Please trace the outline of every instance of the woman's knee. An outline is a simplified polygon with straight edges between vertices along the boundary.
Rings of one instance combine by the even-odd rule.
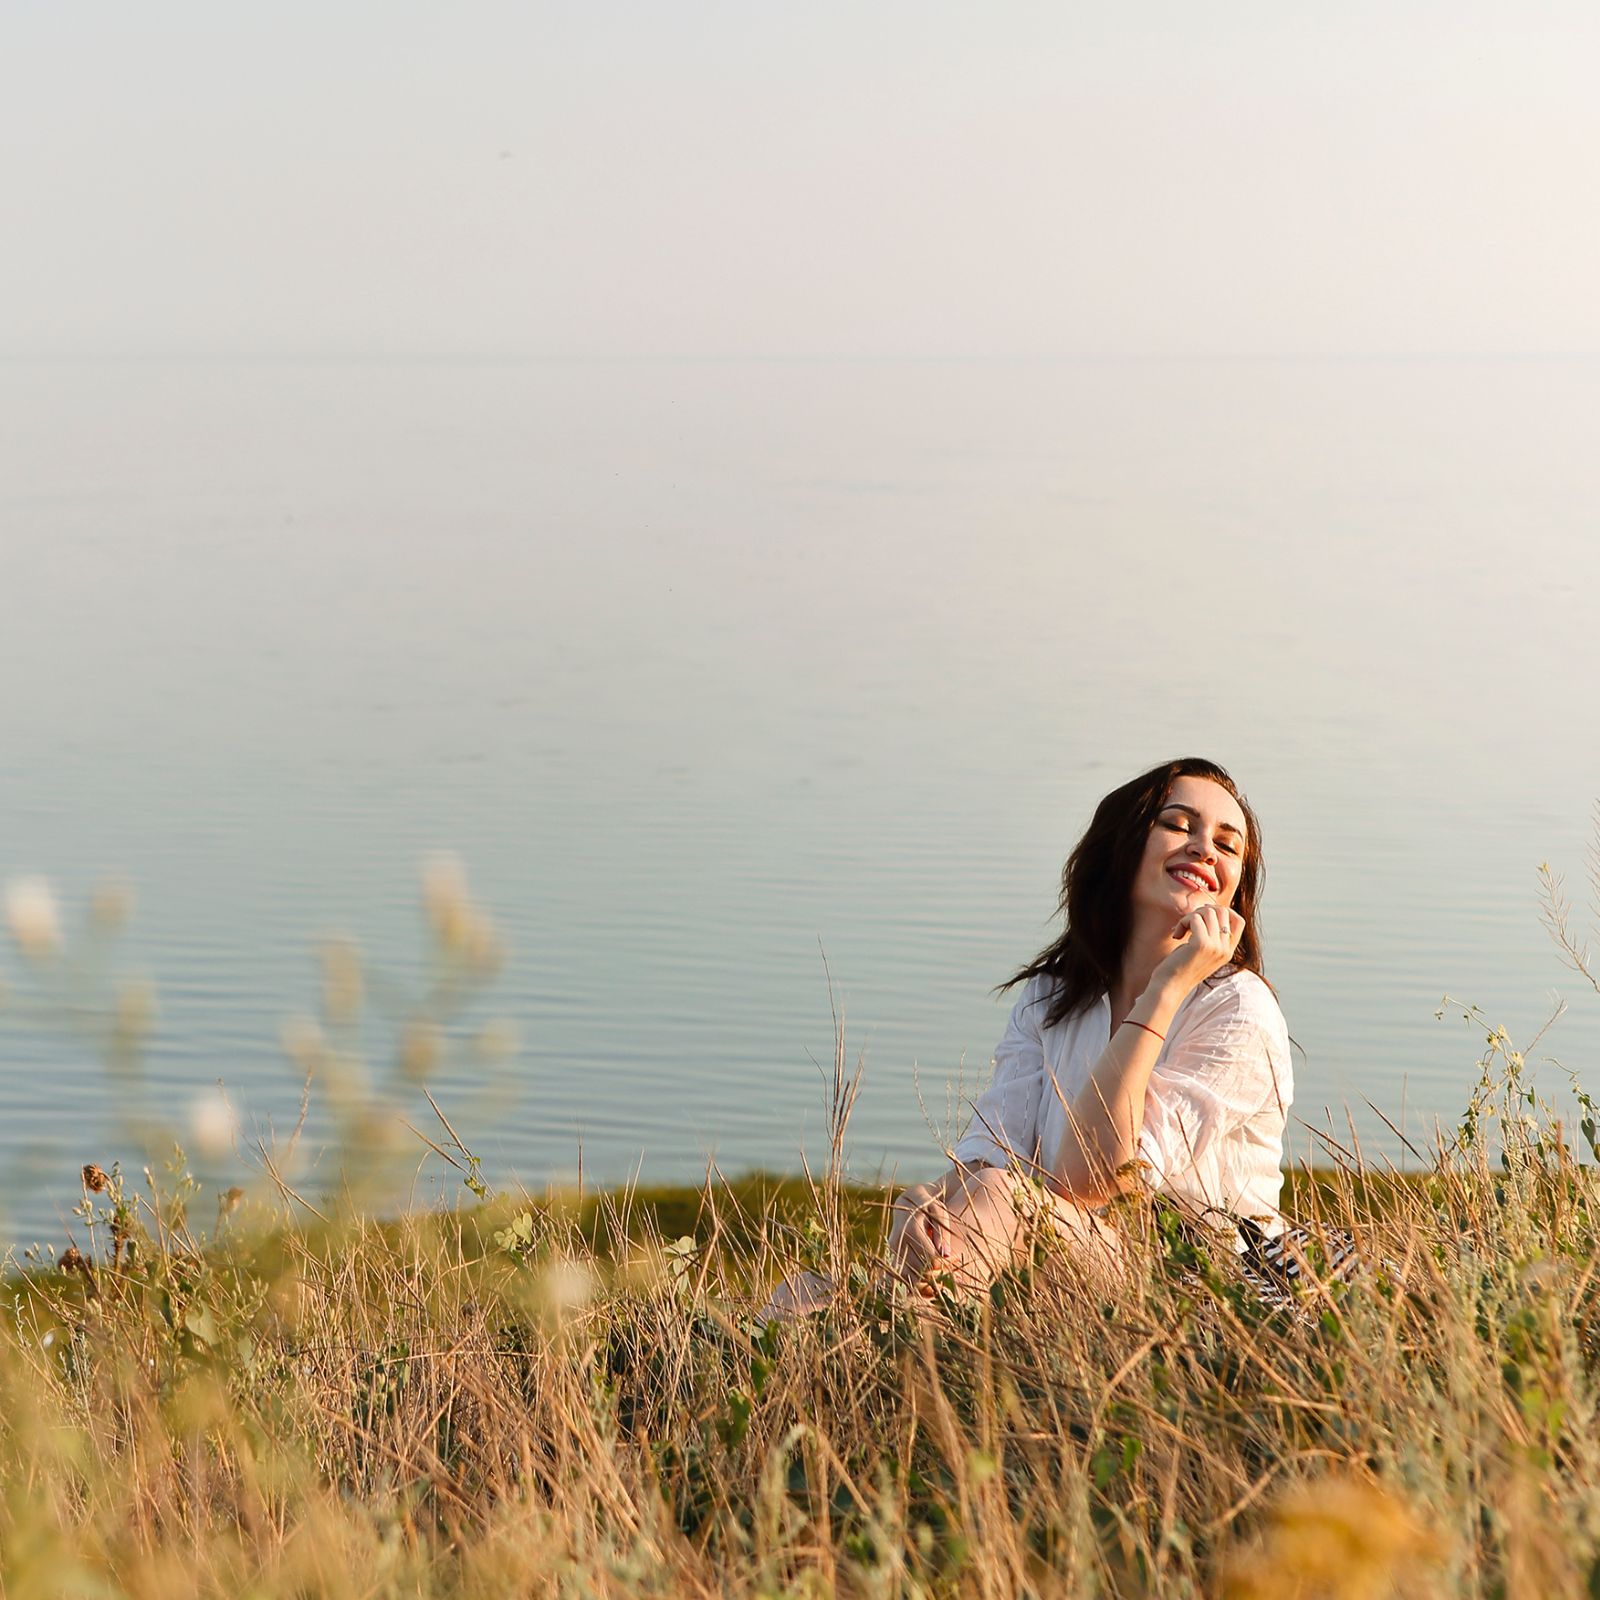
[[[953,1208],[971,1212],[987,1211],[999,1205],[1012,1205],[1015,1195],[1016,1178],[1008,1169],[995,1167],[978,1167],[963,1173],[959,1193]]]
[[[975,1169],[964,1176],[959,1190],[950,1203],[952,1221],[966,1244],[964,1254],[982,1257],[992,1270],[1010,1257],[1023,1224],[1024,1213],[1020,1180],[1009,1170],[991,1167]]]

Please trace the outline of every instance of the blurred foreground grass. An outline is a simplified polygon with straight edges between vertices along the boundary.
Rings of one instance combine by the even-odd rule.
[[[840,1050],[830,1091],[834,1158],[814,1182],[753,1176],[692,1190],[496,1197],[454,1136],[440,1151],[459,1165],[471,1202],[423,1214],[380,1216],[353,1186],[299,1195],[269,1158],[258,1190],[202,1193],[179,1155],[160,1172],[85,1166],[78,1244],[12,1274],[0,1327],[0,1586],[5,1597],[680,1595],[1576,1596],[1600,1593],[1599,1186],[1502,1031],[1484,1024],[1480,1077],[1457,1132],[1405,1180],[1349,1162],[1290,1180],[1285,1206],[1301,1220],[1354,1230],[1372,1270],[1353,1283],[1308,1286],[1294,1315],[1264,1309],[1225,1255],[1206,1256],[1135,1202],[1122,1207],[1133,1270],[1111,1289],[1046,1248],[979,1300],[910,1301],[880,1273],[885,1193],[847,1185],[839,1157],[854,1089]],[[800,1265],[829,1272],[843,1288],[831,1309],[808,1322],[761,1328],[750,1315],[774,1282]],[[352,1171],[382,1165],[392,1119],[351,1102]],[[420,1022],[402,1018],[397,1060],[406,1065]]]

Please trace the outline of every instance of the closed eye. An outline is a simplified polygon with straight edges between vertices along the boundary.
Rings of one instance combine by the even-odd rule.
[[[1181,816],[1162,816],[1157,819],[1159,824],[1169,830],[1186,835],[1193,831],[1187,819]],[[1235,845],[1218,838],[1215,843],[1218,850],[1231,856],[1238,856],[1239,848]]]

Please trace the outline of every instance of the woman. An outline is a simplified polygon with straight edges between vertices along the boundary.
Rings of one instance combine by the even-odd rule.
[[[1255,913],[1263,872],[1257,819],[1225,770],[1208,760],[1184,759],[1157,767],[1106,795],[1066,864],[1061,892],[1064,933],[1002,987],[1022,990],[995,1058],[993,1077],[943,1177],[907,1190],[896,1202],[889,1252],[898,1270],[914,1283],[935,1272],[977,1288],[1017,1257],[1038,1221],[1054,1227],[1085,1258],[1116,1263],[1119,1235],[1098,1213],[1114,1197],[1137,1189],[1159,1193],[1195,1221],[1212,1223],[1238,1239],[1234,1219],[1250,1218],[1269,1234],[1278,1232],[1279,1162],[1292,1089],[1287,1029],[1272,991],[1263,978]]]

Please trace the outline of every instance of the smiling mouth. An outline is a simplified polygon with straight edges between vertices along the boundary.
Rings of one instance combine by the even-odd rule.
[[[1169,869],[1169,874],[1186,887],[1192,888],[1208,892],[1215,892],[1215,885],[1210,882],[1201,874],[1191,869],[1181,867]]]

